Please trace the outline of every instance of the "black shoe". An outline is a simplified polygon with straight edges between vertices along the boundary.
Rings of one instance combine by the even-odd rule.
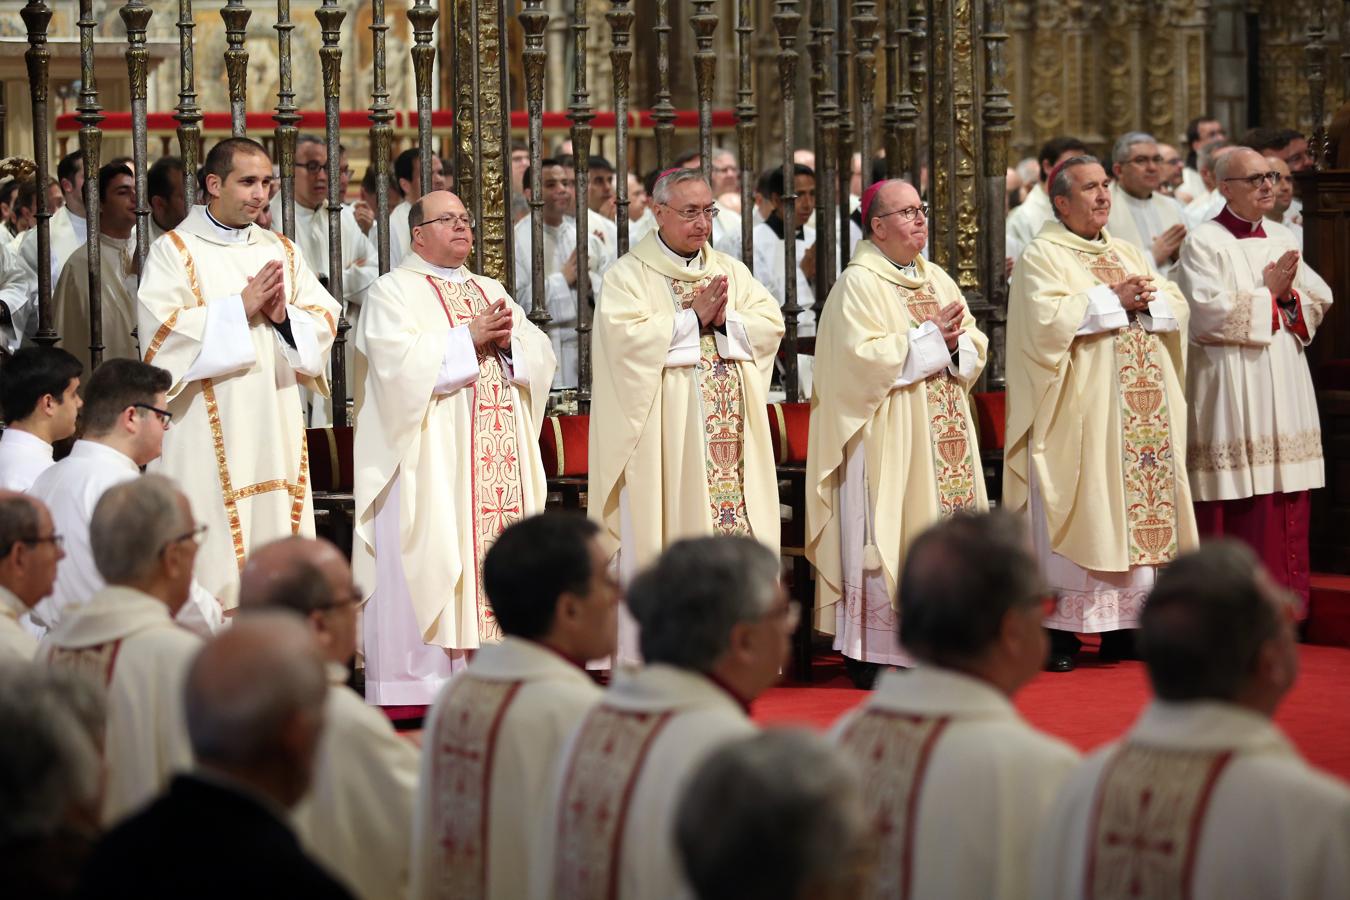
[[[1126,660],[1136,660],[1140,658],[1136,650],[1135,641],[1136,630],[1132,629],[1102,633],[1098,655],[1099,661],[1107,663],[1114,663]]]
[[[879,664],[866,662],[845,657],[844,662],[845,671],[856,688],[863,690],[872,690],[883,667]]]
[[[1076,667],[1073,656],[1068,654],[1051,654],[1049,657],[1045,666],[1045,671],[1049,672],[1064,673],[1073,671]]]

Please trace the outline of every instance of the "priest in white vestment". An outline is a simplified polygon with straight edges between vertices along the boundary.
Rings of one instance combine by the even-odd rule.
[[[414,203],[427,193],[446,189],[446,179],[443,173],[443,164],[439,156],[433,154],[431,158],[432,177],[430,186],[424,188],[421,182],[420,150],[416,146],[403,151],[394,161],[394,175],[402,199],[389,213],[390,247],[390,270],[397,268],[411,247],[411,230],[408,216]]]
[[[1128,635],[1108,634],[1133,628],[1157,570],[1197,542],[1184,454],[1187,426],[1184,380],[1188,306],[1177,285],[1157,275],[1137,247],[1115,239],[1105,227],[1112,206],[1106,173],[1096,159],[1080,156],[1057,167],[1049,189],[1060,220],[1047,224],[1014,270],[1009,296],[1007,389],[1008,397],[1003,503],[1014,511],[1029,510],[1037,551],[1059,603],[1044,624],[1053,630],[1051,669],[1067,672],[1079,643],[1073,633],[1104,633],[1102,655],[1106,660],[1130,655]]]
[[[480,582],[482,558],[505,526],[544,508],[548,492],[537,440],[555,364],[550,342],[496,280],[470,272],[464,265],[472,249],[473,221],[458,196],[437,190],[414,204],[413,245],[402,265],[375,282],[356,332],[358,386],[355,423],[356,525],[353,553],[356,578],[370,592],[363,619],[367,699],[379,705],[428,705],[453,669],[464,666],[468,652],[502,637]]]
[[[83,150],[77,150],[61,159],[56,172],[64,204],[51,215],[49,222],[51,284],[55,285],[67,260],[76,249],[87,242],[87,224],[84,197],[85,172]],[[34,276],[38,270],[38,229],[34,227],[19,235],[16,250]],[[37,283],[35,279],[33,285],[30,336],[37,331]]]
[[[578,335],[576,330],[578,313],[577,224],[573,215],[576,199],[575,177],[572,169],[556,159],[546,159],[541,162],[543,242],[544,306],[550,318],[545,327],[557,361],[552,383],[553,389],[569,389],[578,387]],[[514,233],[515,277],[514,299],[527,312],[534,306],[531,216],[516,222]],[[615,261],[617,249],[616,239],[607,239],[603,228],[591,218],[587,238],[587,269],[592,307],[599,303],[603,275]],[[527,197],[531,195],[528,169],[525,190]]]
[[[1043,827],[1035,856],[1034,896],[1046,900],[1191,897],[1200,900],[1318,900],[1345,896],[1350,879],[1350,787],[1310,767],[1271,718],[1295,681],[1298,665],[1292,596],[1274,584],[1247,548],[1232,541],[1216,541],[1175,562],[1161,576],[1140,621],[1143,656],[1156,697],[1121,740],[1094,753],[1069,778]]]
[[[258,610],[287,609],[304,618],[324,656],[329,680],[323,733],[319,742],[313,780],[308,793],[291,813],[296,830],[307,850],[363,900],[407,897],[408,885],[408,846],[411,835],[413,800],[418,780],[418,753],[413,743],[397,734],[390,720],[347,686],[348,666],[357,651],[359,592],[346,559],[334,545],[326,541],[291,536],[254,550],[241,575],[240,608],[246,619]]]
[[[754,276],[774,297],[781,307],[785,305],[787,272],[791,270],[796,276],[796,304],[802,309],[797,318],[799,337],[810,337],[816,334],[816,320],[814,286],[802,266],[802,260],[808,249],[816,246],[817,230],[804,225],[815,209],[815,172],[808,167],[796,164],[794,172],[795,265],[786,265],[783,206],[784,180],[782,170],[777,168],[771,173],[769,192],[773,210],[765,222],[755,226],[752,235]]]
[[[1026,248],[1037,235],[1044,224],[1054,220],[1055,214],[1047,192],[1049,186],[1047,181],[1050,171],[1062,161],[1090,152],[1084,143],[1073,137],[1064,136],[1052,139],[1042,146],[1038,154],[1038,162],[1040,169],[1040,179],[1020,204],[1008,213],[1005,223],[1005,256],[1015,262]]]
[[[911,184],[889,180],[869,187],[862,201],[869,232],[830,293],[816,342],[816,372],[807,453],[806,554],[816,569],[816,628],[834,636],[834,645],[849,661],[910,667],[912,659],[896,640],[896,586],[908,546],[930,524],[961,511],[983,511],[989,507],[968,395],[985,364],[988,343],[963,303],[960,289],[940,267],[920,257],[928,236],[927,208]],[[854,679],[865,683],[875,672],[849,664]]]
[[[1219,216],[1194,231],[1182,250],[1183,273],[1192,306],[1190,326],[1191,349],[1187,385],[1190,407],[1188,463],[1198,522],[1204,535],[1224,534],[1242,539],[1256,550],[1273,577],[1301,597],[1305,611],[1310,589],[1309,492],[1325,484],[1319,411],[1306,353],[1333,301],[1330,287],[1302,259],[1290,230],[1262,217],[1274,202],[1273,169],[1260,154],[1242,147],[1219,162],[1220,189],[1228,204]]]
[[[13,248],[0,242],[0,346],[9,354],[15,354],[26,339],[30,340],[37,327],[37,282],[36,275]]]
[[[1206,184],[1200,172],[1200,156],[1205,146],[1214,142],[1227,140],[1226,130],[1220,121],[1206,115],[1202,115],[1192,119],[1188,123],[1185,136],[1188,150],[1181,176],[1181,184],[1176,193],[1183,204],[1187,204],[1211,190],[1212,186]]]
[[[619,590],[594,523],[577,515],[554,513],[531,517],[507,529],[487,555],[483,570],[488,595],[505,637],[500,643],[481,649],[465,671],[444,687],[428,715],[422,742],[422,787],[417,796],[412,856],[414,900],[515,900],[528,896],[528,856],[543,819],[551,781],[564,741],[601,698],[601,692],[585,671],[586,662],[611,655],[615,647]]]
[[[135,180],[131,169],[123,164],[108,164],[99,171],[100,213],[99,217],[100,299],[102,359],[122,358],[139,359],[141,354],[135,337],[138,278],[135,268],[136,226]],[[54,323],[63,347],[76,355],[87,369],[92,371],[89,260],[89,247],[86,241],[70,255],[54,287],[52,299]]]
[[[645,669],[618,671],[601,704],[589,713],[565,746],[531,859],[531,897],[565,900],[606,896],[615,900],[685,896],[687,889],[676,847],[674,823],[687,781],[713,749],[755,731],[748,704],[777,681],[800,610],[788,601],[779,578],[780,562],[777,553],[748,537],[711,537],[677,542],[631,583],[627,603],[639,624]]]
[[[1218,181],[1215,172],[1219,159],[1239,148],[1223,140],[1215,140],[1200,151],[1198,163],[1203,180],[1204,188],[1184,209],[1183,215],[1188,231],[1192,231],[1200,225],[1218,215],[1226,203],[1226,199],[1218,189]]]
[[[1107,226],[1114,239],[1127,242],[1137,247],[1159,275],[1175,282],[1178,276],[1180,248],[1186,234],[1181,208],[1175,200],[1160,193],[1162,155],[1155,139],[1146,132],[1130,132],[1118,139],[1113,152],[1113,180],[1111,186],[1111,212]]]
[[[777,553],[780,537],[779,505],[766,402],[772,368],[785,327],[776,301],[740,262],[708,246],[713,206],[710,188],[697,171],[678,169],[659,178],[654,195],[659,226],[605,275],[605,301],[597,308],[594,337],[594,378],[589,449],[589,516],[601,522],[607,540],[620,542],[619,566],[624,581],[677,539],[709,534],[750,534]]]
[[[0,436],[0,489],[28,492],[41,473],[53,465],[53,443],[67,439],[75,433],[78,415],[83,404],[79,391],[82,366],[74,355],[60,348],[28,347],[11,356],[0,370],[0,409],[7,424]]]
[[[192,755],[187,736],[183,694],[187,670],[202,641],[173,620],[187,601],[193,584],[193,567],[202,533],[186,497],[166,477],[148,476],[111,488],[95,507],[90,527],[94,557],[107,586],[52,630],[39,648],[39,657],[51,665],[82,672],[108,689],[108,711],[104,750],[107,781],[103,809],[103,822],[110,825],[155,797],[174,773],[191,768]]]
[[[1047,610],[1047,587],[1026,539],[1024,520],[1006,513],[989,516],[957,516],[932,527],[913,542],[900,579],[900,641],[920,663],[912,673],[887,673],[861,706],[845,714],[831,731],[834,742],[859,767],[871,826],[880,841],[878,868],[868,896],[956,897],[989,900],[1030,900],[1030,855],[1038,827],[1061,785],[1079,759],[1075,749],[1027,725],[1013,705],[1013,695],[1040,672],[1048,646],[1041,621]]]
[[[175,419],[155,469],[176,479],[191,499],[195,511],[209,527],[196,573],[201,586],[232,608],[240,569],[250,548],[290,534],[313,535],[314,525],[300,385],[325,395],[328,389],[324,374],[339,315],[338,305],[319,283],[292,242],[254,224],[268,202],[272,166],[262,146],[245,138],[230,138],[213,147],[204,164],[208,203],[194,208],[180,225],[152,247],[139,289],[138,324],[144,359],[168,370],[172,376],[168,407]]]
[[[64,555],[61,536],[57,533],[49,510],[39,499],[9,490],[0,490],[0,611],[0,661],[32,661],[38,646],[37,639],[20,625],[19,618],[50,593],[56,576],[57,565]]]
[[[1278,178],[1275,187],[1275,199],[1271,209],[1264,214],[1266,219],[1280,224],[1287,228],[1293,236],[1300,252],[1304,249],[1304,241],[1301,211],[1293,208],[1298,199],[1293,196],[1294,181],[1288,165],[1277,156],[1265,155],[1265,159]]]

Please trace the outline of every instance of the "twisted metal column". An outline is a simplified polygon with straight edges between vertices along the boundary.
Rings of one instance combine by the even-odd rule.
[[[184,172],[183,182],[185,197],[185,208],[190,210],[197,201],[197,184],[196,175],[201,137],[199,124],[202,119],[195,89],[195,77],[193,35],[195,27],[191,0],[179,0],[179,18],[177,25],[179,36],[180,62],[180,79],[179,102],[174,116],[179,125],[176,130]]]
[[[329,250],[328,273],[328,288],[340,311],[336,334],[331,353],[331,375],[333,423],[336,428],[349,425],[345,356],[346,335],[350,327],[345,314],[341,222],[339,126],[342,51],[339,45],[341,29],[346,13],[337,0],[323,0],[323,4],[315,13],[321,27],[322,43],[319,53],[323,72],[328,181],[327,205]]]
[[[531,308],[528,313],[529,320],[542,329],[551,319],[545,304],[541,164],[544,157],[542,128],[544,77],[547,54],[544,41],[549,15],[543,8],[543,0],[523,0],[523,8],[518,17],[524,33],[523,65],[526,88],[530,166],[529,200],[531,232]]]
[[[592,129],[591,124],[594,114],[590,105],[587,84],[587,56],[586,39],[589,28],[586,15],[586,0],[574,0],[571,27],[574,46],[574,89],[569,107],[576,185],[576,232],[578,367],[578,412],[588,414],[591,395],[592,369],[591,353],[592,303],[588,256],[589,212],[586,196],[588,182]]]
[[[850,221],[850,198],[851,164],[854,147],[853,98],[857,95],[851,86],[852,51],[849,39],[849,0],[833,0],[835,7],[836,53],[835,72],[838,88],[838,104],[837,155],[840,171],[839,203],[837,213],[839,259],[842,266],[851,258]]]
[[[431,114],[432,66],[436,52],[432,44],[432,30],[440,14],[429,0],[416,0],[415,5],[406,13],[413,26],[415,43],[411,50],[417,98],[419,162],[421,191],[425,193],[431,189],[432,177],[432,131]]]
[[[1004,30],[1004,0],[984,0],[984,56],[981,154],[983,165],[979,235],[984,243],[980,276],[982,291],[988,310],[986,321],[979,323],[990,339],[990,357],[985,376],[990,386],[1001,387],[1004,383],[1004,326],[1007,300],[1004,259],[1005,255],[1005,177],[1013,111],[1006,85],[1006,66],[1003,47],[1010,37]]]
[[[699,146],[702,176],[712,184],[711,141],[713,90],[715,76],[716,56],[713,46],[714,35],[718,22],[718,16],[712,12],[713,0],[693,0],[695,12],[688,19],[695,36],[696,48],[694,56],[699,118]]]
[[[51,53],[47,40],[52,11],[44,0],[30,0],[20,12],[27,30],[29,49],[24,53],[33,111],[35,174],[39,188],[36,192],[36,221],[37,237],[39,325],[34,341],[41,346],[53,346],[59,341],[53,327],[51,296],[52,285],[51,272],[50,212],[46,186],[50,179],[50,151],[49,66]]]
[[[622,256],[629,251],[629,198],[627,181],[629,172],[628,130],[630,78],[632,53],[630,38],[634,15],[629,0],[612,0],[611,8],[605,14],[611,30],[612,44],[610,55],[614,86],[614,108],[616,120],[615,138],[617,255]]]
[[[837,265],[837,222],[834,214],[839,188],[838,166],[835,157],[839,113],[833,81],[834,39],[832,0],[811,0],[813,84],[815,91],[817,190],[816,220],[818,224],[816,238],[815,311],[818,319],[834,282]]]
[[[856,48],[855,59],[855,89],[858,102],[858,150],[860,157],[861,180],[859,189],[864,190],[871,183],[874,152],[874,130],[876,75],[876,30],[878,22],[875,0],[854,0],[853,7],[852,26]]]
[[[81,125],[79,137],[85,173],[84,200],[86,211],[89,306],[89,345],[91,369],[99,366],[103,358],[101,272],[100,209],[98,193],[98,173],[101,163],[101,131],[98,126],[104,118],[98,96],[94,67],[94,33],[98,23],[93,14],[93,0],[81,0],[79,24],[81,52],[81,92],[77,118]]]
[[[932,156],[931,135],[923,132],[923,114],[929,102],[927,84],[928,35],[927,28],[928,14],[925,4],[926,0],[909,0],[909,30],[910,58],[908,68],[914,105],[913,136],[912,178],[915,186],[924,197],[932,198],[931,163],[928,184],[923,183],[922,170],[926,161],[931,162]],[[906,110],[902,108],[902,128]]]
[[[252,12],[244,4],[246,0],[227,0],[227,5],[220,11],[226,27],[227,48],[224,54],[228,82],[231,111],[232,137],[246,137],[246,79],[249,54],[244,47],[247,24]]]
[[[655,101],[652,108],[652,116],[657,147],[658,168],[663,171],[671,166],[673,155],[673,144],[675,112],[671,99],[670,74],[670,53],[669,38],[671,30],[669,11],[670,0],[657,0],[657,23],[654,29],[657,39],[657,60],[658,86]]]
[[[125,55],[128,69],[130,90],[136,210],[136,240],[135,263],[138,281],[144,271],[145,260],[149,250],[149,229],[150,213],[146,178],[148,169],[147,130],[147,101],[148,51],[146,47],[146,30],[152,14],[152,9],[141,0],[130,0],[119,12],[127,32],[128,48]]]
[[[772,18],[779,40],[778,64],[782,99],[783,131],[783,161],[784,191],[782,197],[785,280],[783,315],[786,329],[784,339],[785,355],[783,380],[788,402],[797,402],[799,395],[797,372],[798,320],[802,308],[798,305],[797,288],[796,223],[795,204],[796,198],[793,155],[795,128],[796,78],[799,54],[796,48],[798,28],[801,20],[795,0],[777,0],[777,8]]]
[[[735,29],[738,58],[736,118],[736,128],[739,163],[741,171],[741,260],[748,267],[753,267],[753,194],[757,174],[755,164],[755,150],[757,107],[754,102],[752,79],[752,58],[754,23],[752,0],[737,0],[737,23]]]
[[[378,268],[381,275],[387,273],[390,267],[389,192],[393,113],[390,106],[387,82],[387,58],[386,39],[389,28],[385,16],[385,0],[372,0],[372,18],[370,27],[373,49],[373,71],[370,140],[372,163],[376,174],[376,217]]]
[[[279,72],[278,100],[274,119],[276,123],[275,136],[281,185],[280,190],[282,201],[282,232],[288,239],[295,240],[294,181],[294,165],[300,115],[295,104],[295,94],[292,87],[291,34],[295,26],[290,17],[290,0],[277,0],[277,24]]]
[[[890,170],[892,177],[907,177],[916,189],[921,191],[918,158],[918,126],[919,112],[911,85],[911,70],[913,66],[914,38],[915,31],[913,20],[908,14],[909,10],[900,8],[899,47],[897,55],[897,69],[898,75],[895,148],[896,158]],[[898,8],[909,5],[915,0],[891,0]]]
[[[899,149],[898,143],[900,63],[901,44],[900,39],[902,16],[902,0],[886,0],[883,37],[886,83],[886,105],[883,120],[881,145],[886,153],[886,173],[888,178],[897,178],[901,175],[898,166]]]

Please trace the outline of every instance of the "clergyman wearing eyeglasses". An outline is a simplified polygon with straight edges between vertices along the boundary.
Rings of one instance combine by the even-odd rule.
[[[1273,577],[1301,597],[1305,614],[1309,592],[1309,491],[1325,485],[1319,414],[1306,353],[1333,300],[1328,284],[1302,260],[1296,239],[1287,227],[1264,217],[1276,203],[1277,171],[1258,152],[1242,147],[1219,159],[1215,172],[1226,206],[1218,216],[1194,229],[1181,252],[1182,279],[1192,308],[1186,390],[1191,404],[1187,430],[1190,477],[1201,534],[1234,536],[1252,545]]]
[[[545,508],[547,486],[537,440],[556,362],[548,336],[535,326],[498,281],[468,270],[475,223],[460,198],[444,190],[422,195],[410,208],[411,251],[372,287],[356,332],[355,498],[356,510],[353,568],[357,582],[374,590],[362,597],[367,699],[375,705],[429,705],[449,675],[466,665],[470,653],[484,643],[500,641],[501,633],[480,582],[481,560],[506,526]]]
[[[1181,205],[1159,191],[1163,176],[1163,157],[1155,137],[1143,132],[1128,132],[1118,139],[1113,150],[1111,197],[1111,208],[1107,227],[1113,239],[1126,241],[1138,247],[1159,274],[1174,281],[1178,278],[1180,247],[1187,233]]]
[[[710,245],[715,207],[710,186],[697,170],[673,169],[658,178],[653,193],[657,230],[649,233],[606,274],[595,320],[594,375],[589,447],[589,515],[601,523],[606,539],[619,543],[620,576],[625,580],[675,540],[711,534],[752,535],[777,552],[780,539],[779,505],[765,394],[784,327],[778,303],[743,264]],[[633,630],[621,622],[620,657],[636,655]]]

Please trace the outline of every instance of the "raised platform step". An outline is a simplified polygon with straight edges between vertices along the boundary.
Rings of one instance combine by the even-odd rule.
[[[1306,631],[1307,643],[1350,648],[1350,575],[1313,573],[1311,577],[1311,594]]]

